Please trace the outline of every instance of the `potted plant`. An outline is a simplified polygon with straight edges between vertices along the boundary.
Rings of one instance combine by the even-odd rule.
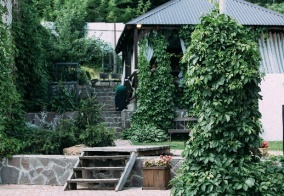
[[[264,141],[262,140],[260,144],[259,149],[262,155],[264,156],[268,155],[269,145],[268,141]]]
[[[158,159],[149,159],[144,161],[143,164],[143,190],[166,190],[168,186],[169,182],[171,178],[170,167],[171,169],[171,163],[172,157],[167,155],[163,156],[162,154]]]

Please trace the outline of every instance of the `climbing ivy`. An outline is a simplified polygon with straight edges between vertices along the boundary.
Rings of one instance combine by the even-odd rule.
[[[155,130],[158,129],[159,134],[162,129],[165,135],[167,129],[170,128],[172,119],[174,118],[174,109],[173,94],[174,90],[173,77],[171,74],[170,57],[171,57],[167,52],[168,43],[164,35],[160,32],[153,32],[148,36],[147,36],[141,40],[139,46],[140,50],[139,59],[139,71],[138,76],[139,82],[137,90],[137,98],[138,96],[137,105],[137,109],[134,114],[131,120],[132,132],[140,130],[147,125],[151,125]],[[151,72],[151,67],[145,56],[146,48],[146,44],[149,44],[153,48],[154,52],[154,57],[157,69]],[[161,138],[166,139],[162,135]],[[141,141],[138,137],[137,140]],[[152,138],[153,140],[156,138]]]
[[[197,25],[191,37],[191,43],[183,59],[188,65],[188,75],[187,83],[191,91],[197,113],[198,122],[192,131],[191,137],[187,143],[183,155],[185,161],[179,173],[172,182],[173,186],[172,195],[280,195],[284,190],[284,168],[272,164],[260,162],[258,149],[261,130],[260,120],[261,115],[258,109],[258,101],[261,97],[259,84],[261,80],[261,75],[259,71],[260,55],[254,38],[248,30],[229,17],[215,11],[201,18],[201,24]]]
[[[2,22],[2,15],[7,11],[0,5],[0,74],[0,136],[0,157],[5,156],[9,156],[18,151],[21,147],[21,142],[17,138],[19,128],[23,121],[19,117],[22,113],[19,102],[21,98],[17,92],[16,87],[14,81],[14,73],[15,67],[13,66],[14,56],[14,46],[12,42],[11,29],[7,25]]]
[[[187,68],[187,64],[181,61],[179,63],[181,73],[183,78],[180,80],[179,85],[179,91],[183,92],[182,93],[182,97],[177,101],[179,101],[178,105],[182,108],[187,108],[189,113],[189,115],[194,116],[195,114],[193,107],[192,93],[193,93],[189,88],[187,84],[186,83],[187,78],[186,76]],[[183,26],[182,26],[179,32],[179,35],[180,37],[184,42],[186,48],[190,45],[191,41],[191,33],[194,31],[195,27],[194,25],[185,25]]]
[[[47,59],[48,53],[46,49],[50,47],[48,44],[49,42],[49,35],[45,28],[40,24],[40,20],[38,16],[37,12],[34,6],[34,2],[29,0],[22,0],[18,2],[19,9],[14,9],[13,16],[12,31],[15,42],[16,51],[15,58],[15,64],[17,68],[16,75],[16,83],[18,92],[20,93],[23,99],[23,103],[25,111],[31,112],[32,111],[40,111],[42,110],[47,97],[48,80],[47,65],[48,67]]]

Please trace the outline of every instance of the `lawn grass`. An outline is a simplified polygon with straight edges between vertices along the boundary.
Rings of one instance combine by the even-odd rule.
[[[172,140],[171,142],[169,141],[160,142],[144,143],[135,142],[131,141],[133,145],[143,145],[141,146],[148,145],[170,145],[170,148],[173,149],[178,149],[183,150],[185,146],[185,139],[184,141],[180,140]],[[270,150],[275,151],[282,151],[283,147],[283,142],[281,141],[269,141],[269,146]]]
[[[133,145],[139,145],[143,146],[146,145],[144,146],[151,145],[149,146],[162,145],[170,145],[170,148],[173,149],[178,149],[183,150],[185,147],[185,141],[170,141],[172,142],[168,141],[160,142],[142,143],[131,141]]]
[[[283,150],[283,141],[269,141],[269,146],[270,150],[281,151]]]

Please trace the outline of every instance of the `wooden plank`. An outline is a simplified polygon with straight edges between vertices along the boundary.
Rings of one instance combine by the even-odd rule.
[[[63,190],[65,191],[72,188],[72,191],[74,187],[76,190],[76,186],[74,185],[72,185],[68,186],[67,180],[64,185]],[[73,179],[71,178],[75,178],[74,172],[72,172],[67,179],[68,180]],[[80,160],[79,158],[75,164],[75,168],[76,167],[80,166]],[[83,156],[84,155],[84,151],[83,153],[82,151],[80,156]]]
[[[119,178],[113,178],[109,179],[73,179],[67,180],[67,183],[71,183],[69,184],[76,183],[115,183],[119,181]]]
[[[136,152],[132,152],[130,156],[130,158],[126,165],[126,166],[123,172],[115,189],[115,191],[121,191],[123,188],[130,173],[136,160],[137,154]]]
[[[74,171],[91,170],[123,170],[126,168],[124,167],[76,167],[78,168],[74,168]]]
[[[97,156],[97,155],[95,156],[83,156],[78,158],[81,160],[86,159],[90,160],[99,159],[124,159],[129,158],[129,155],[112,155],[106,156],[108,155],[101,156]]]

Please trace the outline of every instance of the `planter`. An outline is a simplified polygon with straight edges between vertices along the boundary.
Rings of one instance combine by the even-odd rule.
[[[269,148],[258,148],[263,156],[264,156],[268,155]]]
[[[170,167],[143,167],[143,190],[166,190],[168,186],[171,176]]]

